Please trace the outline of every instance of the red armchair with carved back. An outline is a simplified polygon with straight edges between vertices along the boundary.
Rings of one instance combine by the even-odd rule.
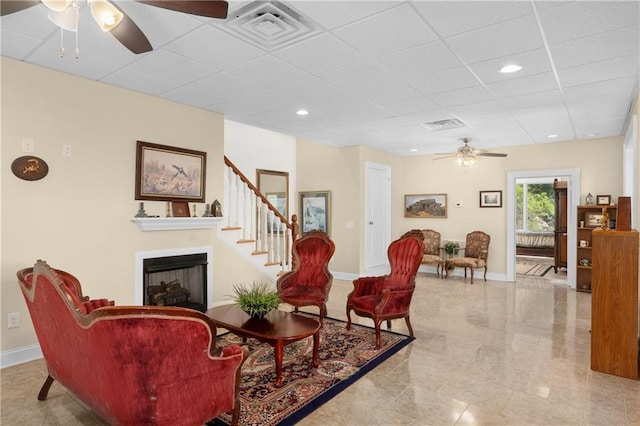
[[[233,411],[234,423],[238,423],[240,369],[246,354],[238,345],[231,345],[215,353],[216,326],[202,313],[189,309],[173,307],[161,307],[111,306],[112,302],[102,299],[92,300],[82,294],[80,283],[73,275],[52,268],[40,259],[33,268],[26,268],[16,272],[48,370],[48,376],[38,395],[38,400],[45,400],[54,380],[61,384],[109,423],[115,425],[201,425],[224,412]]]
[[[351,328],[351,310],[360,316],[373,318],[376,334],[375,348],[380,348],[381,344],[380,328],[382,321],[387,320],[387,327],[391,328],[391,319],[404,318],[412,338],[413,332],[409,317],[410,304],[415,287],[415,278],[423,257],[424,245],[422,239],[409,234],[391,243],[387,251],[391,272],[384,276],[358,278],[353,282],[354,290],[348,295],[346,308],[347,318],[347,329]]]
[[[335,251],[335,244],[324,231],[311,231],[304,234],[295,241],[292,249],[294,260],[294,269],[279,277],[276,284],[279,297],[284,302],[292,305],[297,308],[304,306],[319,306],[320,323],[327,312],[326,303],[332,283],[333,277],[328,268],[328,264]]]

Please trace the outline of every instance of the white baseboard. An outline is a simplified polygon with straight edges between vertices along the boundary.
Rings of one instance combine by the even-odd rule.
[[[32,361],[44,357],[38,344],[32,345],[10,350],[0,353],[0,368],[4,368]]]

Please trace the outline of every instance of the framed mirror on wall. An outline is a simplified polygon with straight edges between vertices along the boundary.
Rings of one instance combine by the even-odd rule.
[[[289,195],[289,183],[289,172],[260,169],[256,169],[256,186],[260,191],[288,221],[289,219],[288,215]]]

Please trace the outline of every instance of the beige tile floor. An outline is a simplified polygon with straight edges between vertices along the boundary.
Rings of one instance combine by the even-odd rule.
[[[412,305],[412,322],[416,337],[415,341],[301,421],[302,425],[634,425],[640,424],[640,382],[596,372],[590,370],[590,294],[568,289],[564,280],[519,277],[516,283],[475,280],[474,286],[459,276],[440,281],[432,275],[420,274]],[[37,402],[36,395],[46,375],[42,360],[4,369],[1,373],[1,425],[103,425],[93,413],[82,406],[59,385],[54,384],[46,402]],[[344,303],[352,285],[349,281],[334,280],[328,308],[330,317],[345,319]],[[395,331],[407,332],[403,320],[394,320],[393,325]],[[371,324],[364,318],[361,323]]]

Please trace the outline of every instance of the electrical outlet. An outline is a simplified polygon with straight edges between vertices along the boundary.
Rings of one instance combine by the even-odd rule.
[[[23,138],[22,143],[22,151],[26,153],[33,153],[34,151],[34,143],[33,139]]]
[[[71,157],[71,145],[63,145],[62,154],[63,152],[63,157]]]
[[[20,313],[18,312],[11,312],[13,313],[8,313],[8,323],[7,327],[10,328],[14,328],[19,327],[20,323]]]

